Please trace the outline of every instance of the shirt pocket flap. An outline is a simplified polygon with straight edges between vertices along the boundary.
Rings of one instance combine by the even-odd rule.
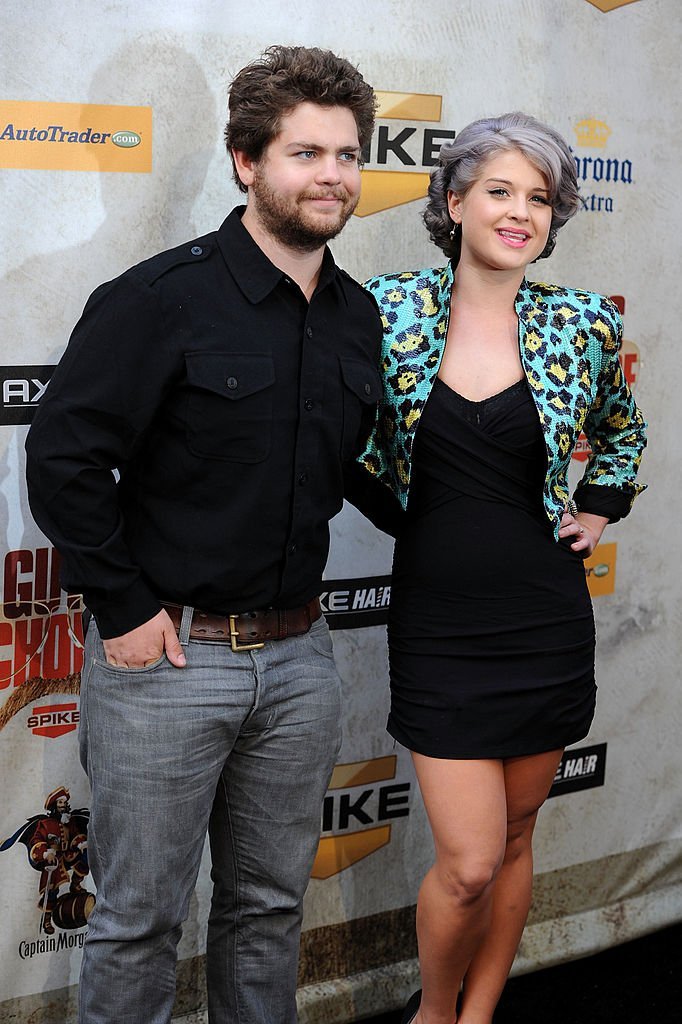
[[[360,401],[366,404],[374,404],[378,402],[381,392],[381,381],[378,369],[363,361],[350,358],[342,357],[340,361],[344,383]]]
[[[185,355],[188,382],[192,386],[207,390],[232,400],[236,400],[248,397],[273,385],[275,381],[274,365],[271,354],[255,353],[192,352]]]

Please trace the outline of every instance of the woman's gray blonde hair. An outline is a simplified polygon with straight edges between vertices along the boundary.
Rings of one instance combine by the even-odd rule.
[[[432,171],[428,193],[429,199],[423,217],[431,239],[456,265],[459,259],[461,246],[461,230],[450,235],[454,225],[448,210],[447,194],[450,189],[462,199],[479,176],[482,165],[485,161],[503,151],[518,150],[547,178],[552,209],[552,217],[548,241],[538,259],[548,257],[554,249],[557,232],[578,210],[580,201],[575,164],[567,144],[557,130],[522,112],[512,112],[495,117],[480,119],[466,126],[453,141],[441,147],[438,164]]]

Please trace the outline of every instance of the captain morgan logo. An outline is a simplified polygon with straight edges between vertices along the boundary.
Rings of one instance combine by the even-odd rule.
[[[127,106],[21,101],[0,101],[0,168],[150,173],[152,169],[152,108]]]

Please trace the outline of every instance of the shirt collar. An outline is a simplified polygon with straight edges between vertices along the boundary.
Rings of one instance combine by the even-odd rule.
[[[233,209],[217,232],[219,249],[236,282],[247,299],[254,304],[263,300],[287,275],[272,263],[241,223],[241,219],[246,207],[238,206]],[[343,280],[339,273],[330,250],[325,246],[317,293],[336,279],[347,304],[348,297]]]

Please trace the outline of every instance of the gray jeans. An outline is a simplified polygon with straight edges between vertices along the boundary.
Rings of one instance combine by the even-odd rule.
[[[80,986],[80,1024],[167,1024],[171,1019],[175,990],[176,949],[198,872],[206,834],[210,834],[214,890],[208,930],[207,965],[210,1024],[291,1024],[296,1021],[295,996],[302,903],[319,837],[321,805],[340,744],[340,685],[327,624],[320,618],[304,636],[269,643],[258,651],[234,653],[226,644],[191,642],[185,648],[188,666],[177,670],[164,658],[142,669],[109,667],[93,622],[88,632],[81,698],[81,756],[92,790],[88,848],[92,875],[97,887],[97,903],[88,923]]]

